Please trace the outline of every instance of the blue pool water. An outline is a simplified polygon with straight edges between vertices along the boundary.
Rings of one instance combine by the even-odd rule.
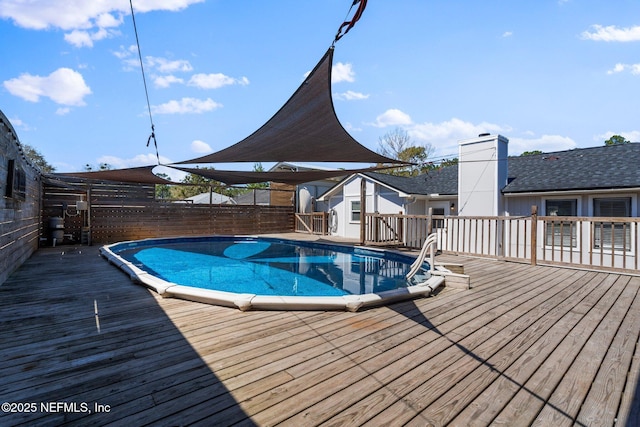
[[[335,296],[374,293],[410,286],[423,281],[428,277],[428,263],[410,283],[404,279],[414,258],[384,251],[373,251],[345,246],[276,239],[244,237],[213,237],[209,238],[165,239],[163,243],[142,241],[119,244],[111,248],[115,253],[143,270],[169,282],[199,288],[259,295],[304,296]]]

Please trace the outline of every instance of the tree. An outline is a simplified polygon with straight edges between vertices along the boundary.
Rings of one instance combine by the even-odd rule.
[[[190,185],[180,185],[173,188],[172,194],[173,198],[184,199],[212,190],[217,193],[222,194],[229,195],[233,193],[233,191],[229,191],[224,184],[211,178],[207,178],[201,175],[189,173],[181,180],[182,183]],[[215,168],[201,168],[204,170],[212,170]]]
[[[387,170],[385,173],[402,176],[414,176],[430,168],[429,167],[427,160],[434,150],[431,144],[414,145],[407,131],[400,128],[396,128],[388,132],[383,136],[379,138],[379,145],[378,152],[382,155],[405,162],[414,163],[415,165],[396,168]]]
[[[457,158],[450,158],[452,159],[447,159],[442,161],[440,164],[440,168],[448,166],[456,165],[459,163],[459,159]]]
[[[631,142],[622,136],[618,135],[614,135],[605,141],[605,145],[610,146],[610,145],[627,144]]]
[[[46,173],[50,173],[55,171],[55,167],[48,163],[44,157],[37,149],[30,145],[26,144],[21,144],[25,156],[43,172]]]
[[[168,184],[156,184],[155,187],[155,195],[156,199],[166,199],[171,198],[171,186]],[[165,179],[170,179],[169,175],[165,173],[158,173],[157,176],[158,176]]]
[[[269,184],[266,182],[263,182],[259,183],[251,183],[247,185],[248,190],[249,189],[264,189],[269,187]],[[253,169],[254,172],[263,172],[265,171],[263,166],[261,162],[259,162],[254,164]]]
[[[531,151],[527,151],[523,152],[520,156],[526,156],[533,155],[542,154],[544,153],[540,150],[533,150]]]

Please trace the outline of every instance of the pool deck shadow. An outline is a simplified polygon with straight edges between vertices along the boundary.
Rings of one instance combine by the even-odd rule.
[[[39,411],[31,413],[0,413],[0,425],[146,425],[381,425],[555,425],[626,425],[639,425],[640,403],[637,389],[640,366],[640,277],[521,264],[440,254],[437,261],[461,263],[471,278],[472,290],[443,289],[437,295],[356,312],[272,311],[243,311],[159,296],[131,282],[128,276],[98,256],[98,247],[63,247],[40,249],[0,287],[0,396],[3,402],[35,402]],[[71,403],[57,412],[43,412],[40,403]],[[87,414],[82,403],[105,412]]]
[[[0,395],[3,402],[17,403],[16,412],[0,412],[0,425],[102,425],[115,422],[130,425],[153,423],[181,425],[190,423],[224,410],[231,419],[251,424],[247,417],[228,390],[197,352],[174,321],[190,313],[189,307],[173,312],[173,318],[167,315],[161,303],[145,288],[132,285],[127,276],[117,271],[98,256],[97,248],[62,246],[40,250],[0,288],[0,327],[3,332],[0,338]],[[23,409],[26,402],[36,406]]]

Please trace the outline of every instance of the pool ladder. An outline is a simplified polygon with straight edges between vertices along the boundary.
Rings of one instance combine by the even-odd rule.
[[[428,253],[430,253],[430,268],[433,269],[435,265],[435,255],[437,248],[437,233],[433,233],[428,236],[423,245],[419,255],[411,266],[409,273],[408,272],[405,279],[409,280],[415,276],[423,264],[426,259]]]

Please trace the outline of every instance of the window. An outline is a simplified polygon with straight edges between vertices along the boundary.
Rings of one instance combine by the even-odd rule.
[[[23,169],[15,164],[15,160],[8,160],[7,185],[5,191],[5,196],[20,200],[25,200],[26,196],[26,175]]]
[[[594,204],[594,216],[599,217],[631,217],[631,197],[622,197],[620,198],[597,198],[593,200]]]
[[[577,243],[576,239],[577,225],[574,221],[546,220],[545,225],[546,230],[545,234],[546,238],[546,245],[562,247],[576,247]],[[545,201],[545,215],[550,217],[557,216],[562,217],[573,216],[577,216],[577,199],[549,199]]]
[[[360,220],[361,208],[361,202],[359,201],[351,201],[351,221],[354,222],[359,222]]]
[[[631,223],[610,220],[594,221],[594,248],[610,248],[622,250],[631,250]],[[595,217],[608,217],[612,218],[619,217],[631,217],[631,197],[618,197],[616,198],[597,198],[593,199],[593,211]]]
[[[546,200],[546,209],[545,216],[577,216],[577,199],[568,199],[564,200],[558,199],[553,199],[549,200]]]
[[[432,230],[436,230],[442,228],[444,228],[444,219],[440,218],[432,218]],[[437,216],[444,216],[445,214],[445,209],[443,208],[433,208],[432,211],[432,215]]]

